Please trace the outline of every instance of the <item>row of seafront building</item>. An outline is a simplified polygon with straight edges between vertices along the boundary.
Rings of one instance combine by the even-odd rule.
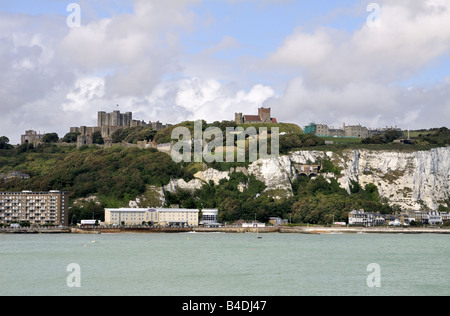
[[[363,210],[355,210],[350,212],[348,218],[348,224],[351,226],[357,226],[372,227],[385,225],[396,226],[402,226],[409,225],[413,222],[418,224],[435,225],[441,225],[450,220],[450,213],[446,212],[432,211],[420,211],[414,210],[401,212],[399,216],[380,214],[381,213],[366,212]]]
[[[14,223],[21,224],[26,223],[32,226],[43,226],[47,225],[68,227],[69,223],[69,196],[68,192],[55,191],[43,192],[22,191],[20,192],[0,192],[0,224],[5,225],[10,225]],[[217,225],[218,215],[218,210],[201,210],[202,218],[199,219],[200,210],[196,209],[166,209],[162,208],[156,209],[151,208],[147,209],[125,208],[119,209],[105,209],[105,222],[102,224],[111,226],[116,225],[121,226],[140,225],[144,222],[159,226],[195,227],[201,225]]]
[[[163,227],[198,227],[199,225],[217,225],[218,217],[218,209],[205,209],[201,211],[203,219],[199,220],[200,210],[196,209],[162,208],[120,208],[118,209],[105,209],[105,219],[104,226],[128,226],[141,225],[144,223],[150,223],[153,225]]]
[[[33,226],[51,225],[56,226],[68,226],[69,197],[67,192],[54,191],[42,192],[24,191],[20,192],[0,192],[0,224],[27,223]],[[218,209],[205,209],[201,211],[197,209],[133,208],[120,208],[118,209],[105,209],[105,226],[126,226],[141,225],[145,223],[163,227],[174,226],[181,227],[218,226]],[[362,210],[356,210],[349,213],[348,220],[348,225],[369,227],[385,225],[408,225],[413,222],[431,225],[440,225],[450,220],[449,212],[406,211],[397,216],[366,212]]]

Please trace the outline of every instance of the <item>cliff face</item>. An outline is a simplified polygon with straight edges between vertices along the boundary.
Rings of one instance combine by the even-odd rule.
[[[292,191],[291,183],[298,175],[293,164],[313,164],[324,159],[329,159],[342,170],[340,175],[330,174],[325,174],[326,178],[335,177],[343,188],[349,190],[352,181],[356,181],[363,187],[371,182],[377,186],[380,196],[386,198],[391,205],[397,205],[404,209],[413,209],[418,210],[426,206],[433,210],[450,199],[450,147],[433,149],[429,151],[404,152],[396,151],[347,150],[340,153],[316,151],[298,151],[277,158],[267,159],[261,159],[251,164],[247,170],[235,170],[255,175],[257,179],[265,183],[268,191],[277,191],[276,196],[282,191],[289,195]],[[195,190],[211,180],[217,183],[221,179],[229,177],[229,172],[221,172],[211,169],[195,174],[196,179],[187,183],[182,180],[174,180],[168,185],[163,190],[175,191],[177,187],[189,190]]]
[[[290,190],[290,182],[297,176],[293,163],[306,164],[315,163],[320,159],[327,158],[343,170],[340,175],[327,174],[326,177],[336,177],[343,188],[348,190],[352,181],[356,181],[363,187],[367,184],[372,183],[376,185],[381,196],[387,198],[390,204],[395,204],[405,209],[419,209],[424,205],[431,209],[435,209],[450,198],[450,147],[438,148],[428,151],[405,152],[387,151],[350,150],[340,153],[312,151],[301,151],[292,153],[288,156],[282,156],[277,159],[261,160],[254,163],[249,167],[249,171],[268,186],[268,190],[277,189]]]
[[[391,204],[397,204],[403,208],[420,209],[422,203],[433,210],[450,198],[450,147],[433,149],[429,151],[403,152],[385,152],[361,150],[348,153],[346,157],[342,157],[341,163],[344,168],[343,176],[339,181],[346,188],[352,179],[363,185],[370,183],[377,185],[380,195],[387,198]]]

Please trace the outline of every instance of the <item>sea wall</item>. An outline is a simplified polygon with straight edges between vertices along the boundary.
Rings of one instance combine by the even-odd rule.
[[[359,233],[374,234],[450,234],[450,228],[410,228],[388,227],[344,227],[298,226],[271,226],[273,227],[257,228],[235,227],[227,227],[209,228],[205,227],[185,228],[109,228],[87,229],[72,229],[72,233],[85,234],[112,234],[129,233],[133,234],[144,233],[240,233],[264,234],[271,233],[285,233],[308,234],[355,234]]]

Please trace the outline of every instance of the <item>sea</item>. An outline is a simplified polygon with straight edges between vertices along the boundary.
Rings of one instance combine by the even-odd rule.
[[[257,235],[253,233],[190,233],[127,234],[108,234],[92,235],[72,234],[0,235],[0,296],[223,296],[259,296],[448,296],[450,292],[450,235],[426,234],[319,234],[315,235],[271,233]]]

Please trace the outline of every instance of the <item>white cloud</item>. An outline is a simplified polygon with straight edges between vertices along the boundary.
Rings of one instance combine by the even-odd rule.
[[[198,0],[153,1],[135,0],[133,13],[120,13],[107,18],[83,20],[82,28],[69,29],[66,25],[66,17],[0,13],[0,98],[2,114],[0,128],[0,136],[6,135],[15,142],[26,129],[32,128],[64,134],[70,126],[95,124],[96,113],[100,110],[112,111],[119,103],[121,111],[132,111],[137,119],[175,123],[185,120],[204,119],[208,121],[233,120],[235,112],[256,113],[259,106],[272,106],[273,117],[302,125],[313,121],[336,125],[360,123],[372,127],[399,125],[405,128],[423,128],[447,125],[450,120],[450,85],[448,77],[431,88],[425,89],[415,86],[410,89],[397,85],[403,80],[412,78],[438,59],[450,57],[450,3],[445,0],[389,0],[379,1],[382,7],[380,28],[371,28],[364,24],[352,33],[321,26],[310,32],[299,26],[263,60],[244,55],[245,46],[231,36],[223,34],[195,55],[183,51],[181,36],[194,30],[198,18],[189,6],[203,2]]]
[[[332,40],[328,31],[321,28],[316,30],[314,34],[303,33],[301,28],[297,28],[294,33],[286,38],[282,46],[275,52],[269,56],[269,61],[277,64],[300,67],[311,67],[315,66],[319,63],[324,62],[332,52],[333,48]]]
[[[134,14],[124,13],[101,19],[82,19],[82,27],[70,29],[67,25],[65,16],[47,15],[34,16],[23,14],[0,13],[0,92],[3,115],[1,119],[0,134],[9,136],[13,143],[17,143],[25,129],[32,128],[63,133],[68,131],[68,127],[82,124],[88,126],[98,110],[120,103],[133,109],[132,101],[141,104],[144,96],[150,93],[161,81],[163,76],[179,69],[177,62],[180,52],[179,37],[183,32],[192,30],[192,23],[195,16],[186,6],[199,2],[195,0],[173,0],[168,6],[166,2],[135,0],[134,5],[135,10]]]
[[[312,121],[340,126],[344,122],[348,124],[362,124],[372,127],[382,127],[386,125],[396,125],[406,128],[423,128],[448,125],[449,115],[448,91],[449,85],[445,78],[440,83],[427,90],[417,88],[408,90],[397,83],[416,76],[439,58],[448,58],[450,54],[450,2],[440,0],[418,1],[395,1],[387,0],[382,2],[381,22],[380,27],[374,28],[364,24],[351,34],[328,28],[317,28],[313,33],[306,33],[302,28],[298,28],[264,61],[266,69],[281,69],[292,77],[283,95],[268,102],[280,112],[280,119],[306,124]]]
[[[365,24],[352,34],[346,34],[333,29],[317,28],[313,34],[306,33],[299,28],[286,38],[282,46],[269,56],[268,61],[283,66],[297,67],[298,71],[302,70],[306,78],[318,84],[344,85],[350,82],[378,82],[386,84],[404,79],[416,74],[435,59],[441,56],[450,54],[450,3],[436,0],[430,1],[412,2],[385,1],[382,7],[380,27],[370,27]],[[417,6],[424,10],[419,11]]]
[[[181,0],[171,1],[170,6],[160,1],[151,1],[136,0],[134,4],[134,14],[122,14],[108,18],[93,21],[79,28],[73,28],[61,44],[59,53],[66,58],[72,65],[84,72],[101,71],[109,71],[113,70],[106,80],[106,94],[119,96],[149,93],[165,74],[178,69],[177,58],[180,52],[179,33],[183,30],[191,29],[193,14],[184,7],[194,1]]]
[[[430,89],[415,89],[408,91],[408,88],[369,83],[350,83],[341,87],[322,86],[313,88],[306,84],[302,77],[292,79],[282,97],[270,100],[266,103],[271,106],[282,121],[293,122],[303,126],[311,122],[322,123],[340,127],[344,123],[353,125],[360,124],[374,128],[388,126],[396,126],[406,129],[416,128],[415,129],[447,126],[450,116],[450,84],[444,82]]]
[[[234,112],[243,112],[248,114],[257,113],[257,108],[271,98],[275,97],[275,93],[272,88],[257,84],[247,91],[240,89],[232,84],[225,84],[213,79],[191,78],[160,82],[149,94],[138,96],[109,97],[104,95],[105,85],[105,80],[98,77],[89,77],[78,80],[75,86],[66,96],[66,101],[61,108],[69,115],[76,115],[78,124],[96,123],[91,119],[98,110],[112,111],[117,109],[123,112],[132,110],[135,119],[150,121],[158,121],[175,124],[181,121],[203,119],[209,122],[227,120],[234,120]]]
[[[147,102],[145,106],[142,110],[144,112],[161,104],[161,100],[169,104],[158,111],[159,118],[163,120],[165,119],[172,123],[175,115],[176,120],[174,123],[184,120],[194,120],[203,119],[209,122],[227,120],[234,120],[234,114],[237,112],[242,112],[250,114],[257,113],[257,108],[261,106],[264,102],[275,96],[275,92],[270,87],[257,84],[247,91],[238,88],[232,84],[225,84],[213,79],[188,78],[170,82],[166,82],[159,85],[154,89],[153,93],[146,98]]]
[[[95,108],[95,104],[99,102],[103,97],[105,93],[105,83],[102,78],[94,77],[78,79],[76,83],[74,88],[67,94],[66,99],[67,101],[62,104],[62,109],[66,112],[80,113],[87,112],[92,112],[92,108],[96,109]]]
[[[64,24],[66,20],[56,17],[49,18],[42,16],[33,17],[25,15],[0,13],[0,69],[1,73],[0,80],[0,100],[2,113],[0,127],[0,134],[8,136],[13,143],[17,143],[25,129],[34,128],[43,130],[46,125],[46,130],[52,129],[55,123],[60,124],[61,120],[56,119],[55,115],[61,112],[59,98],[65,94],[61,92],[72,85],[76,76],[72,71],[62,65],[61,61],[55,54],[56,46],[66,34],[60,23]]]

